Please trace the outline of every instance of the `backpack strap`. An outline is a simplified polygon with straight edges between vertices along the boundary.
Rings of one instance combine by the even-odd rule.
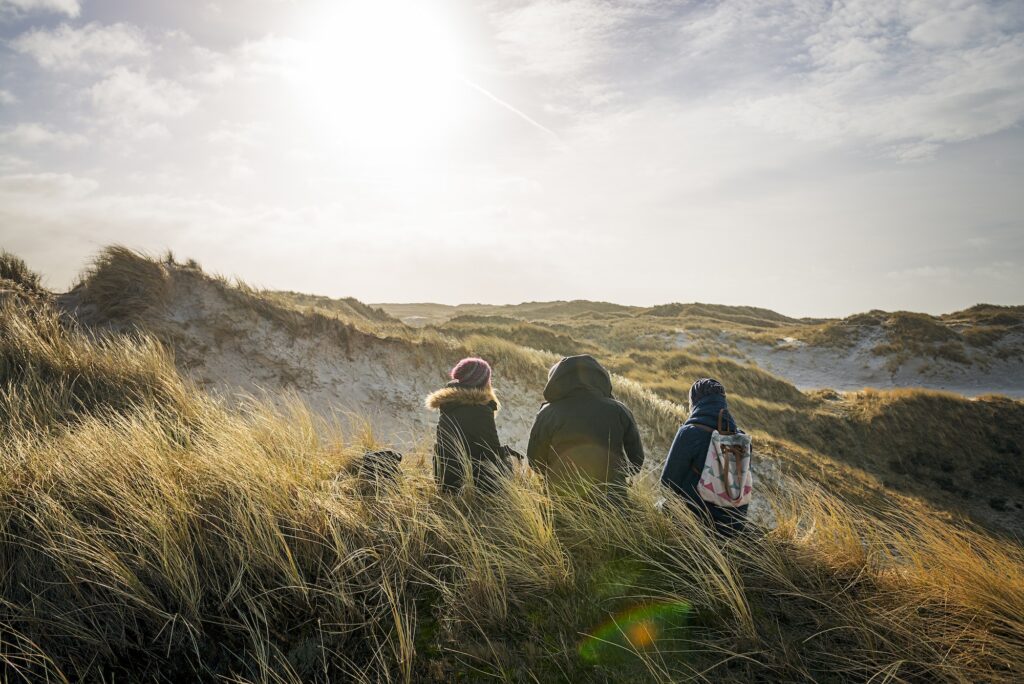
[[[695,427],[703,431],[710,433],[714,433],[716,429],[697,423],[688,423],[689,426]],[[702,470],[695,465],[691,465],[691,471],[695,474],[699,476],[702,474]]]
[[[721,409],[718,416],[718,425],[717,430],[721,435],[726,436],[734,434],[733,432],[723,428],[727,427],[727,422],[723,425],[725,409]],[[705,425],[697,423],[686,423],[686,425],[692,426],[707,432],[712,433],[716,431],[715,429]]]
[[[724,415],[727,409],[721,409],[718,416],[718,432],[723,435],[731,435],[736,434],[732,431],[728,430],[728,421],[726,421]]]

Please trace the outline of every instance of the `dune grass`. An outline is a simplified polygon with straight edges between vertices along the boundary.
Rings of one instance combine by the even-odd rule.
[[[184,291],[213,289],[239,312],[281,327],[294,337],[317,336],[343,353],[391,345],[428,365],[443,369],[465,355],[480,355],[492,362],[500,376],[537,389],[545,384],[547,371],[562,353],[594,352],[615,374],[616,393],[636,414],[653,464],[663,456],[685,414],[688,387],[697,378],[712,375],[726,384],[734,414],[745,428],[758,431],[778,442],[780,458],[787,471],[805,477],[823,477],[822,486],[843,497],[874,502],[883,488],[925,499],[939,508],[957,512],[1005,533],[1024,524],[1019,493],[1024,487],[1018,455],[1024,446],[1024,413],[1019,402],[985,398],[973,401],[939,393],[910,390],[854,393],[831,396],[803,393],[789,383],[754,366],[691,349],[614,352],[594,346],[572,347],[580,338],[562,336],[557,326],[525,325],[529,339],[511,339],[507,331],[478,327],[490,318],[476,315],[451,329],[414,329],[397,323],[325,309],[293,306],[276,296],[241,284],[115,247],[105,250],[83,280],[83,301],[97,309],[121,315],[102,319],[118,323],[131,322],[159,336],[166,306]],[[556,311],[591,317],[581,302],[556,306],[522,305],[522,311]],[[552,334],[560,341],[556,354],[522,346],[525,341],[540,349]],[[626,333],[622,321],[606,325],[608,338]],[[865,480],[839,464],[863,470],[875,484],[866,488]],[[592,324],[588,319],[574,324],[568,329],[586,331]],[[863,315],[879,324],[888,314],[873,312]],[[634,322],[628,332],[635,338],[642,326]],[[162,335],[165,345],[174,346],[173,335]],[[515,327],[515,319],[505,318],[504,326]],[[867,410],[874,405],[885,407],[881,412]],[[230,328],[225,337],[239,334]]]
[[[565,356],[586,353],[598,353],[598,348],[590,343],[582,342],[568,335],[557,332],[547,327],[504,317],[476,316],[457,316],[437,328],[443,333],[459,337],[475,335],[496,337],[513,342],[517,345],[550,352]]]
[[[0,250],[0,283],[8,287],[12,285],[23,292],[38,295],[44,294],[46,290],[42,285],[41,277],[29,268],[25,261],[19,257],[4,250]]]
[[[0,469],[0,661],[10,681],[178,681],[196,679],[263,682],[324,681],[828,681],[1013,682],[1024,676],[1024,550],[967,528],[955,528],[911,510],[862,510],[804,482],[765,495],[774,505],[776,526],[724,544],[674,501],[659,512],[650,490],[636,490],[622,507],[586,498],[550,498],[534,478],[520,474],[492,497],[470,489],[457,498],[440,497],[432,484],[426,453],[408,454],[396,483],[368,482],[358,476],[359,455],[376,444],[371,434],[342,434],[296,402],[283,411],[256,402],[230,410],[180,379],[165,348],[144,334],[93,337],[61,323],[52,312],[7,306],[0,311],[0,422],[4,427]],[[551,356],[481,337],[470,342],[523,373],[542,374]],[[660,413],[668,426],[677,410],[630,381],[616,380],[617,392],[644,412]]]

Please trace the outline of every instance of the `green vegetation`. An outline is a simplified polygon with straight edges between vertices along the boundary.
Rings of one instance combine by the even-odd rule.
[[[703,324],[719,324],[724,322],[743,327],[758,328],[774,328],[783,325],[792,325],[801,322],[796,319],[790,318],[770,310],[754,307],[730,306],[696,303],[688,304],[675,303],[653,307],[644,311],[646,315],[663,318],[674,318],[687,321],[694,327],[699,327]]]
[[[89,319],[107,322],[124,322],[138,324],[160,311],[171,295],[170,282],[167,264],[144,257],[122,246],[112,246],[101,252],[73,291],[78,297],[79,306],[89,311]],[[166,261],[173,263],[173,255],[168,255]]]
[[[609,358],[609,367],[672,402],[686,406],[690,384],[701,377],[716,377],[728,387],[732,411],[742,426],[783,441],[777,456],[788,473],[815,480],[837,496],[866,503],[876,501],[880,490],[907,494],[931,502],[938,510],[955,511],[994,528],[1011,533],[1024,523],[1024,462],[1014,456],[1024,447],[1024,404],[1001,397],[983,397],[973,401],[952,394],[919,390],[865,391],[841,395],[829,392],[805,393],[765,371],[729,359],[696,356],[686,351],[637,353]],[[869,478],[865,480],[836,472],[823,478],[822,464],[858,469]],[[1014,501],[996,515],[987,500],[993,497]]]
[[[972,401],[939,393],[908,390],[854,393],[844,395],[808,394],[755,366],[709,353],[724,346],[699,337],[680,350],[666,351],[645,317],[595,325],[582,303],[565,303],[537,308],[560,311],[570,317],[556,322],[527,322],[511,316],[463,315],[438,328],[413,328],[364,314],[355,306],[352,313],[304,307],[250,287],[147,259],[125,249],[105,250],[79,287],[83,302],[100,311],[114,310],[136,324],[146,318],[144,328],[172,348],[176,340],[161,327],[171,288],[188,290],[190,284],[207,283],[243,313],[242,326],[265,320],[280,326],[293,338],[318,335],[348,355],[353,349],[389,345],[431,367],[443,368],[462,355],[477,354],[489,359],[503,378],[542,388],[548,368],[562,355],[593,352],[615,373],[616,394],[632,408],[644,430],[645,444],[655,460],[662,458],[684,416],[689,386],[699,377],[714,376],[727,385],[734,413],[742,425],[774,441],[774,456],[784,473],[812,480],[844,499],[872,506],[898,492],[929,503],[935,515],[962,515],[1001,533],[1012,533],[1024,524],[1024,478],[1013,452],[1024,444],[1024,414],[1021,403],[991,398]],[[891,328],[910,337],[907,345],[951,338],[925,316],[896,316]],[[858,325],[881,325],[894,317],[881,311],[854,317]],[[627,342],[649,334],[650,346]],[[877,417],[870,406],[885,406],[885,416]],[[605,305],[596,304],[597,315],[606,315]],[[233,327],[223,333],[228,339],[238,334]],[[992,499],[1006,500],[1006,504],[990,505]]]
[[[979,304],[962,311],[948,314],[941,316],[942,320],[951,325],[962,326],[998,326],[1017,327],[1024,326],[1024,306],[1001,306],[986,304]]]
[[[888,340],[874,348],[874,353],[892,358],[890,364],[896,367],[912,357],[938,357],[965,364],[970,362],[965,354],[961,335],[949,327],[927,315],[903,312],[897,312],[887,317],[880,325]]]

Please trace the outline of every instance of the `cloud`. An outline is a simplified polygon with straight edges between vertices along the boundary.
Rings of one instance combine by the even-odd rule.
[[[44,12],[64,14],[71,17],[77,17],[80,13],[80,0],[0,0],[0,18],[9,14],[19,15],[34,12]]]
[[[76,133],[70,133],[54,130],[38,123],[21,123],[0,133],[0,142],[7,144],[15,144],[28,147],[47,145],[63,149],[70,149],[84,145],[88,142],[86,136]]]
[[[8,105],[17,103],[20,100],[14,94],[9,91],[4,89],[0,89],[0,105]]]
[[[242,122],[222,121],[220,125],[206,135],[206,140],[211,143],[243,148],[257,147],[267,138],[270,132],[269,126],[261,122]]]
[[[1020,264],[1002,259],[993,261],[973,266],[925,266],[886,272],[885,277],[899,287],[919,289],[933,288],[950,289],[951,284],[970,282],[982,282],[987,284],[992,292],[1012,293],[1020,284]],[[1016,304],[1016,300],[1010,300],[1006,303]]]
[[[55,70],[91,71],[100,70],[128,60],[144,57],[151,52],[151,46],[140,29],[129,24],[121,23],[106,25],[93,22],[77,28],[64,24],[52,29],[33,29],[18,36],[10,44],[12,48],[35,59],[43,68]]]
[[[304,69],[308,71],[311,59],[310,45],[304,41],[284,36],[268,35],[258,39],[246,40],[229,50],[219,51],[193,44],[188,48],[187,60],[193,65],[189,78],[198,85],[208,87],[222,87],[231,82],[256,82],[268,78],[294,80],[302,76]]]
[[[308,62],[310,58],[310,46],[302,41],[287,37],[270,35],[259,39],[245,42],[236,49],[229,57],[236,62],[240,70],[254,76],[277,76],[294,77],[297,69]]]
[[[887,272],[885,277],[893,279],[937,279],[945,281],[964,275],[964,269],[955,269],[949,266],[920,266]]]
[[[78,177],[64,173],[35,173],[0,176],[0,195],[24,201],[71,199],[78,199],[88,196],[98,188],[98,183],[91,179]]]
[[[636,13],[628,6],[593,0],[542,0],[524,4],[496,15],[497,38],[505,53],[513,61],[513,68],[555,77],[573,76],[613,57],[609,49],[613,47],[615,31]]]
[[[30,166],[30,162],[22,158],[12,155],[4,154],[0,154],[0,174],[9,173],[24,169]]]
[[[199,99],[193,91],[172,80],[152,77],[143,72],[131,70],[125,67],[116,67],[110,74],[93,85],[89,92],[94,107],[105,118],[131,126],[140,126],[155,119],[168,119],[181,117],[193,110]],[[156,129],[147,129],[151,132]]]
[[[500,5],[491,18],[505,67],[515,74],[545,78],[543,111],[575,121],[600,117],[605,110],[643,109],[653,101],[671,99],[688,106],[717,106],[725,118],[738,118],[773,135],[832,146],[852,146],[901,161],[929,158],[949,143],[969,140],[1010,128],[1024,119],[1024,4],[943,0],[904,2],[897,0],[853,0],[842,3],[823,3],[810,0],[724,0],[713,3],[676,3],[645,0],[615,4],[604,0],[538,0]]]
[[[683,16],[679,34],[683,39],[677,77],[713,73],[718,78],[701,94],[739,112],[743,119],[772,133],[825,144],[869,147],[899,159],[918,159],[937,152],[944,144],[969,140],[1007,129],[1024,119],[1024,5],[952,2],[902,3],[891,0],[832,4],[736,0],[717,3],[711,11]]]
[[[1019,232],[1021,160],[1024,156],[1024,6],[1020,2],[753,0],[487,0],[453,20],[466,34],[464,74],[559,134],[556,146],[469,88],[450,103],[457,123],[424,146],[383,145],[349,124],[348,108],[388,115],[343,87],[311,35],[287,33],[295,3],[274,1],[231,22],[238,4],[221,1],[224,22],[203,19],[203,0],[195,13],[155,14],[144,24],[61,26],[61,16],[24,34],[0,53],[1,83],[22,98],[0,127],[0,165],[0,241],[32,241],[38,258],[79,266],[84,255],[111,240],[155,249],[168,245],[220,266],[299,287],[363,287],[376,298],[400,297],[412,276],[378,286],[376,257],[431,283],[427,297],[509,299],[576,296],[648,302],[694,297],[771,306],[811,315],[887,306],[945,309],[1015,288],[979,270],[976,283],[942,285],[942,278],[978,266],[956,255],[1024,264],[1012,238],[989,232],[990,244],[968,242],[1003,221]],[[755,275],[720,286],[678,279],[677,260],[717,234],[736,245],[737,270]],[[428,278],[432,252],[469,260],[476,254],[501,254],[502,276],[471,292],[458,279]],[[348,285],[337,285],[338,258],[350,259]],[[91,168],[104,185],[59,172]],[[592,281],[594,266],[623,277]],[[549,268],[547,262],[567,252],[579,257]],[[388,252],[396,244],[408,253],[396,262]]]
[[[979,4],[970,4],[966,6],[943,8],[937,13],[927,17],[911,29],[907,35],[912,41],[928,47],[937,48],[959,47],[976,43],[1000,29],[1001,17]]]

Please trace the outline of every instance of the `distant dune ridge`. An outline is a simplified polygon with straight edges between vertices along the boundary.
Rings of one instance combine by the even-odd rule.
[[[595,339],[614,349],[616,330],[623,330],[622,345],[685,349],[690,347],[754,363],[804,389],[840,389],[915,387],[945,390],[973,396],[992,393],[1024,398],[1024,306],[998,306],[981,304],[959,312],[936,316],[918,313],[873,311],[840,319],[796,319],[762,308],[700,304],[668,304],[647,308],[583,301],[495,305],[379,304],[375,305],[411,325],[457,328],[468,322],[494,331],[498,325],[524,338],[512,324],[535,326],[534,336],[543,330],[552,335],[577,333],[579,346]],[[628,338],[629,331],[639,326],[646,339]]]
[[[913,382],[961,389],[966,394],[1019,389],[1024,378],[1024,307],[979,306],[942,317],[875,311],[838,321],[795,319],[754,307],[672,304],[646,309],[597,302],[543,302],[510,306],[372,305],[299,293],[264,291],[204,273],[199,265],[113,247],[104,250],[69,293],[52,294],[15,255],[0,258],[4,504],[3,550],[10,570],[0,584],[0,657],[8,671],[55,678],[228,676],[285,681],[361,676],[376,680],[443,680],[522,670],[544,679],[668,681],[703,675],[719,681],[891,678],[908,681],[1015,681],[1024,675],[1024,549],[1024,404],[1012,398],[884,388]],[[460,357],[480,354],[494,365],[501,438],[522,452],[550,364],[573,353],[593,353],[614,372],[615,393],[636,413],[650,460],[627,512],[549,500],[526,471],[494,502],[437,499],[428,474],[432,416],[421,403]],[[685,412],[686,389],[705,374],[725,383],[738,423],[754,433],[760,492],[756,517],[767,529],[749,548],[722,549],[681,511],[672,519],[652,510],[659,464]],[[361,450],[392,446],[406,452],[406,477],[394,492],[361,488],[354,475]],[[602,662],[582,636],[636,601],[642,595],[644,645],[626,639]],[[705,561],[718,584],[688,572]],[[693,608],[694,625],[669,624]]]

